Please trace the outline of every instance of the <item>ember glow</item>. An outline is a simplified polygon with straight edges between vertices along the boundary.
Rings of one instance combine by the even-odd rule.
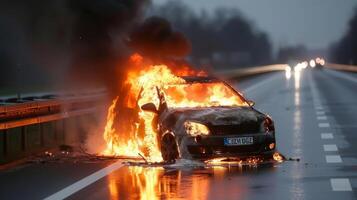
[[[279,163],[284,161],[284,159],[282,155],[277,152],[276,151],[273,155],[273,159],[278,162],[279,162]]]
[[[245,158],[244,160],[236,158],[228,158],[224,157],[211,159],[204,162],[209,166],[224,166],[222,165],[239,166],[248,165],[252,166],[257,165],[264,162],[264,159],[262,158],[252,156],[252,157]]]

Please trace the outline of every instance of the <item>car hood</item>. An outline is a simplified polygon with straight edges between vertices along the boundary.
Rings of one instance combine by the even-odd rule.
[[[217,125],[237,125],[245,123],[259,123],[265,119],[265,115],[249,107],[214,107],[210,108],[197,108],[193,109],[191,108],[187,109],[183,108],[172,110],[171,114],[175,115],[176,121],[184,121],[189,120],[199,122],[204,124],[216,126]]]

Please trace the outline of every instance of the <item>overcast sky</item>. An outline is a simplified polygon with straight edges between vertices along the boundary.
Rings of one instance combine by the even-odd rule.
[[[260,29],[268,33],[275,47],[298,44],[302,44],[312,49],[316,49],[328,47],[331,43],[342,37],[347,28],[349,20],[353,13],[354,8],[357,6],[357,0],[181,0],[198,12],[203,9],[211,11],[218,7],[236,7],[243,13],[245,17],[252,21]],[[168,0],[153,0],[154,3],[161,4]]]

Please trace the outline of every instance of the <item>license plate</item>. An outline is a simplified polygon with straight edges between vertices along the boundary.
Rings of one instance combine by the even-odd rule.
[[[234,138],[224,138],[224,145],[230,146],[241,145],[249,145],[253,144],[253,137],[238,137]]]

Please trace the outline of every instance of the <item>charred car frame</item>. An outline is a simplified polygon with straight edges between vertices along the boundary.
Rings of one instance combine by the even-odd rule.
[[[197,159],[204,160],[221,157],[235,157],[244,158],[254,156],[272,157],[275,151],[276,146],[274,122],[269,116],[260,112],[253,108],[254,102],[246,100],[240,93],[236,91],[228,84],[218,79],[210,77],[180,77],[185,80],[186,84],[200,84],[217,83],[222,84],[243,103],[238,106],[221,106],[221,105],[206,107],[207,106],[189,107],[171,107],[167,101],[168,95],[163,88],[157,87],[158,104],[151,103],[147,103],[141,106],[141,110],[153,112],[157,114],[153,126],[157,128],[159,144],[160,144],[162,156],[165,162],[173,162],[178,158]]]

